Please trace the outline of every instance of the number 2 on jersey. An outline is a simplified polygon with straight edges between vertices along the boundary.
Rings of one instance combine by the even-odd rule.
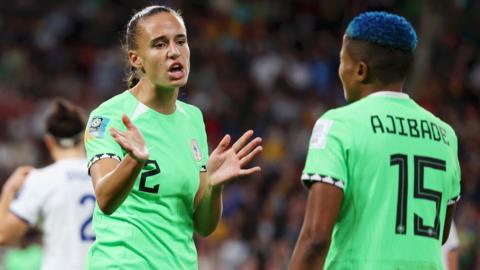
[[[87,229],[92,222],[93,207],[92,208],[92,214],[89,215],[86,220],[82,223],[80,231],[80,236],[82,241],[94,241],[95,239],[95,235],[92,235],[87,233]],[[91,194],[87,194],[83,196],[82,196],[80,200],[80,204],[83,205],[88,201],[92,201],[93,206],[95,205],[95,200],[96,202],[95,196]]]
[[[150,165],[154,165],[154,169],[149,171],[143,172],[140,177],[140,181],[139,190],[144,192],[151,193],[158,193],[159,189],[159,185],[157,184],[152,187],[150,187],[146,186],[146,182],[148,177],[156,175],[160,173],[160,168],[156,160],[147,160],[144,167],[146,167]]]
[[[439,218],[442,196],[441,192],[425,188],[424,185],[424,174],[425,168],[429,168],[442,171],[446,171],[446,162],[442,160],[429,157],[414,155],[414,198],[428,200],[435,202],[435,213],[434,226],[430,226],[424,225],[424,219],[414,213],[414,234],[439,239],[440,229],[440,222]],[[401,154],[395,154],[390,156],[390,165],[393,166],[399,165],[398,184],[398,189],[397,206],[395,232],[398,234],[406,234],[407,216],[408,188],[408,159],[407,155]]]

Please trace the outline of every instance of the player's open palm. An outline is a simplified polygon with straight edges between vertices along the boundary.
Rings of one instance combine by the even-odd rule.
[[[115,141],[134,158],[140,161],[148,160],[149,156],[149,152],[147,148],[145,143],[144,138],[141,132],[131,121],[126,115],[122,115],[122,121],[127,129],[126,131],[121,131],[115,128],[111,128],[110,132]]]
[[[258,166],[246,169],[243,167],[248,163],[262,150],[262,146],[260,146],[262,139],[258,137],[248,142],[254,131],[250,130],[246,132],[230,147],[231,138],[228,134],[224,137],[214,151],[210,155],[207,165],[207,174],[209,183],[212,187],[226,182],[237,177],[249,175],[262,169]]]

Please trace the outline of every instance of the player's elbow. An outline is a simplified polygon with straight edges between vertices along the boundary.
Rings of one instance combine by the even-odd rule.
[[[316,266],[311,269],[319,269],[318,265],[323,265],[324,259],[326,256],[328,252],[330,246],[331,238],[329,237],[324,238],[320,237],[316,237],[318,238],[311,239],[306,245],[305,260],[309,265],[314,265]]]
[[[97,203],[99,208],[102,213],[106,215],[110,215],[114,213],[116,211],[117,207],[118,206],[115,206],[111,200],[101,198],[97,197]]]
[[[331,240],[331,232],[326,231],[313,228],[305,228],[303,237],[306,241],[308,253],[307,257],[314,258],[321,254],[326,254],[329,248]]]
[[[217,226],[202,226],[199,225],[195,226],[195,232],[201,236],[203,237],[207,237],[215,231],[216,227]]]

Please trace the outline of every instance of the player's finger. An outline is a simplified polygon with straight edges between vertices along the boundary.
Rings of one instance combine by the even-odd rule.
[[[232,145],[232,149],[237,153],[246,143],[251,136],[253,135],[253,131],[252,130],[248,130]]]
[[[252,168],[246,169],[242,169],[240,172],[241,175],[243,176],[253,174],[253,173],[261,171],[261,167],[259,166],[257,166]]]
[[[242,166],[246,164],[252,160],[255,156],[263,150],[263,147],[261,146],[257,146],[256,148],[247,155],[240,160],[241,167]]]
[[[109,129],[109,131],[112,136],[122,134],[120,133],[122,132],[117,129],[112,127],[112,128]]]
[[[135,130],[136,128],[136,127],[131,121],[128,117],[128,116],[124,114],[122,117],[122,121],[125,126],[128,130]]]
[[[126,138],[120,134],[117,134],[113,135],[114,140],[122,146],[125,150],[130,151],[132,150],[132,146]]]
[[[114,137],[120,137],[126,139],[125,134],[122,132],[114,128],[112,128],[111,127],[110,132],[112,136],[112,137],[116,138]]]
[[[231,138],[229,134],[226,134],[222,139],[213,152],[217,153],[217,152],[221,153],[225,151],[225,149],[227,149],[231,141]]]
[[[258,137],[252,140],[244,147],[239,151],[237,155],[239,159],[241,159],[247,155],[250,152],[258,145],[262,142],[262,138]]]

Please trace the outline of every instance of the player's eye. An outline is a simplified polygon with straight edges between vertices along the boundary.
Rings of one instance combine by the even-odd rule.
[[[167,47],[167,43],[163,42],[157,42],[159,43],[155,43],[153,47],[160,49],[166,48]]]
[[[179,39],[181,40],[177,40],[177,44],[182,46],[183,45],[187,43],[187,40],[185,39]]]

